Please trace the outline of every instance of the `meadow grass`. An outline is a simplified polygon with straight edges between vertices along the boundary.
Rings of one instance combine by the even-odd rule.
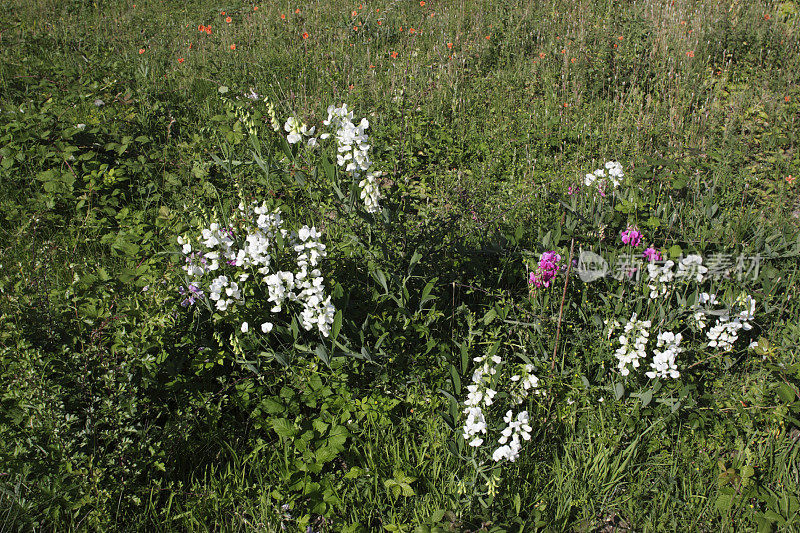
[[[797,257],[791,253],[800,214],[797,143],[800,115],[800,7],[794,2],[725,1],[519,2],[496,0],[258,3],[33,0],[5,2],[0,10],[0,167],[0,378],[3,383],[0,442],[0,522],[3,530],[372,531],[528,531],[796,530],[800,524],[797,398],[784,395],[798,388]],[[665,246],[774,253],[756,293],[769,313],[758,333],[770,342],[769,357],[738,356],[687,380],[686,396],[665,396],[649,408],[627,391],[619,397],[597,346],[577,342],[601,296],[586,288],[559,318],[560,287],[536,309],[526,308],[520,255],[526,248],[549,249],[545,242],[569,220],[566,191],[607,160],[618,160],[644,185],[632,216],[646,211]],[[348,273],[347,308],[360,320],[348,333],[375,348],[375,365],[326,367],[307,361],[290,370],[263,368],[255,379],[228,359],[216,366],[182,357],[213,341],[203,324],[173,313],[176,301],[160,289],[165,254],[201,209],[220,205],[227,196],[263,194],[284,198],[293,219],[325,225],[339,273]],[[229,166],[249,148],[242,131],[227,127],[220,87],[238,95],[251,89],[275,103],[279,115],[319,125],[329,104],[347,103],[369,119],[374,157],[385,174],[382,191],[398,214],[396,234],[338,214],[327,205]],[[480,470],[447,420],[451,384],[462,344],[478,355],[499,338],[509,353],[545,354],[537,363],[548,372],[550,396],[532,402],[533,438],[521,457],[500,475]],[[273,432],[284,407],[298,420],[322,420],[312,438],[330,443],[329,427],[354,421],[345,445],[325,469],[316,472],[292,430]],[[358,262],[391,272],[385,297]],[[414,296],[433,278],[438,307],[427,309]],[[80,124],[95,132],[73,140],[59,133]],[[345,239],[355,228],[369,245],[365,253]],[[428,250],[413,275],[408,261],[416,247]],[[606,229],[598,225],[578,235],[579,246]],[[550,361],[556,321],[563,328],[552,367]],[[483,313],[497,308],[505,323]]]

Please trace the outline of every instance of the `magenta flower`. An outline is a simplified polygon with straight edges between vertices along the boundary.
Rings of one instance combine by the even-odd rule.
[[[643,235],[638,229],[629,227],[629,228],[621,233],[621,239],[623,243],[632,247],[637,247],[641,244],[643,239]]]
[[[662,257],[659,252],[655,249],[649,246],[643,253],[643,257],[649,262],[661,261]]]
[[[561,260],[561,256],[553,250],[543,253],[538,264],[538,268],[536,272],[530,272],[528,281],[529,285],[533,285],[537,288],[544,287],[549,287],[559,270],[565,267],[559,264]]]

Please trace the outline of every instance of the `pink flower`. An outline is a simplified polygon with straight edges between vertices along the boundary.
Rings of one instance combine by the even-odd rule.
[[[629,228],[621,233],[621,239],[623,243],[632,247],[637,247],[641,244],[643,239],[643,235],[638,229],[629,227]]]
[[[561,260],[561,256],[553,250],[543,253],[538,264],[538,268],[536,272],[531,272],[528,281],[529,285],[533,285],[537,288],[542,287],[549,287],[559,270],[565,267],[559,264]]]
[[[649,246],[643,253],[643,257],[650,262],[660,261],[663,259],[659,252],[653,248]]]

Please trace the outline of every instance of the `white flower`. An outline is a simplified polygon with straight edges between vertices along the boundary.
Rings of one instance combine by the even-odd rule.
[[[241,325],[241,332],[243,333],[247,333],[249,329],[249,327],[248,322],[243,322]]]
[[[284,126],[285,131],[288,133],[287,140],[290,144],[294,144],[302,140],[302,135],[301,131],[304,126],[296,117],[289,117],[285,123]]]
[[[274,326],[272,322],[266,322],[261,324],[261,329],[264,334],[271,332]]]

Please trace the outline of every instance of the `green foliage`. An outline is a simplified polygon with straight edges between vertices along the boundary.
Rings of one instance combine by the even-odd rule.
[[[0,513],[3,529],[30,530],[502,531],[507,530],[791,530],[800,517],[797,456],[800,431],[797,182],[798,43],[796,2],[667,4],[569,3],[524,8],[510,2],[347,4],[267,5],[64,3],[15,2],[0,14]],[[310,334],[289,318],[268,337],[247,336],[207,308],[181,308],[181,267],[176,238],[254,199],[280,209],[291,228],[312,224],[323,232],[329,255],[322,269],[337,310],[329,338]],[[556,250],[564,260],[591,249],[615,265],[626,255],[618,234],[635,225],[662,254],[673,260],[691,253],[760,257],[760,265],[744,285],[724,277],[703,288],[684,283],[654,302],[644,285],[607,277],[586,284],[562,272],[550,288],[531,291],[525,281],[544,251]],[[478,356],[501,357],[503,378],[531,363],[541,382],[519,408],[530,412],[531,437],[516,462],[490,460],[495,439],[478,451],[463,439],[463,407]],[[381,213],[364,213],[358,185],[336,164],[334,146],[310,150],[287,143],[282,123],[291,115],[320,128],[326,105],[345,102],[370,121],[370,141],[380,178]],[[619,343],[605,321],[627,321],[634,312],[662,329],[684,333],[679,379],[647,379],[642,371],[622,377],[613,354]],[[754,326],[729,353],[712,350],[686,314],[706,289],[731,303],[744,289],[758,301]],[[608,159],[621,160],[628,180],[615,193],[592,195],[581,177]],[[499,434],[514,388],[498,391],[488,430]],[[240,313],[263,312],[255,292]],[[274,132],[270,104],[280,121]]]

